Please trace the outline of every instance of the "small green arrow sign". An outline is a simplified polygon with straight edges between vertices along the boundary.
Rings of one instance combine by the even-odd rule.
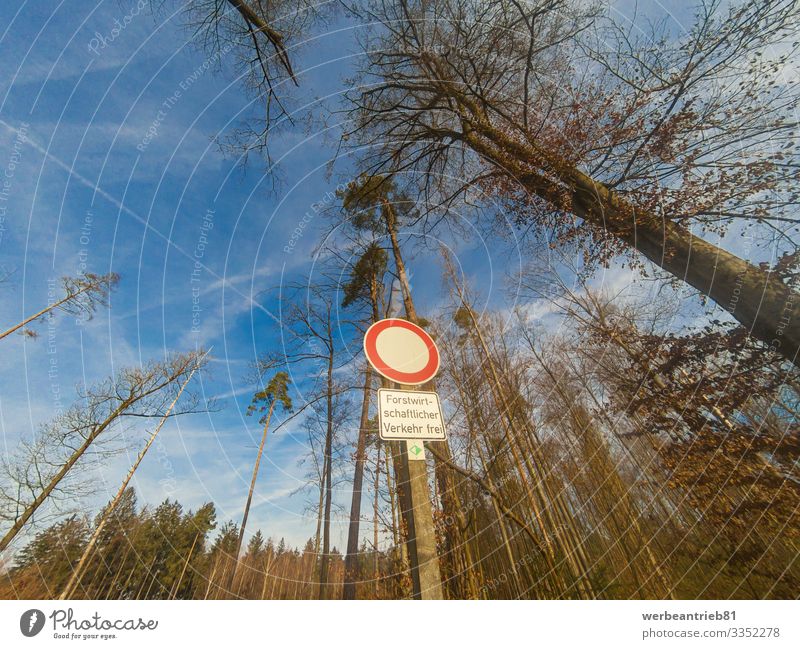
[[[416,455],[419,455],[424,450],[415,444],[414,446],[409,449],[412,452]]]

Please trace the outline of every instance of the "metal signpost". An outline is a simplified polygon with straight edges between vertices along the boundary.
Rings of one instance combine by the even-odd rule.
[[[380,437],[391,444],[400,479],[398,483],[400,501],[407,527],[407,544],[415,598],[422,599],[443,599],[441,580],[425,460],[424,440],[446,440],[444,421],[438,396],[435,392],[413,390],[414,387],[432,380],[439,368],[439,352],[432,338],[420,327],[406,320],[390,318],[375,322],[367,331],[364,338],[364,348],[368,360],[376,372],[393,384],[400,384],[400,390],[383,388],[378,391],[378,420]]]

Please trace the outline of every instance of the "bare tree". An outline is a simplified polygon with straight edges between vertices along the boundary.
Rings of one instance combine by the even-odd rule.
[[[62,600],[71,598],[75,590],[78,586],[86,568],[87,562],[105,527],[117,507],[123,499],[129,483],[164,424],[197,370],[197,365],[185,377],[177,393],[151,435],[124,479],[114,498],[105,509],[100,520],[96,525],[94,531],[85,548],[78,563],[74,569],[69,581],[58,597]]]
[[[0,541],[0,553],[6,548],[47,499],[58,493],[63,481],[92,445],[110,438],[120,420],[129,417],[162,417],[186,377],[205,361],[203,351],[173,355],[167,360],[121,370],[117,375],[81,392],[79,401],[55,420],[43,427],[33,442],[20,445],[16,458],[3,462],[4,484],[0,490],[3,518],[10,523],[10,528]],[[173,416],[197,411],[198,398],[194,395],[180,412],[172,412]]]
[[[676,37],[663,25],[641,40],[630,35],[638,26],[622,27],[592,5],[574,0],[376,1],[368,16],[380,25],[365,45],[367,55],[362,82],[351,91],[353,129],[344,137],[363,148],[363,168],[370,174],[416,171],[431,203],[482,191],[505,200],[514,220],[558,241],[581,240],[588,260],[603,262],[624,251],[635,251],[671,276],[683,280],[733,315],[753,336],[792,361],[800,350],[800,298],[779,270],[746,261],[700,235],[717,234],[738,223],[755,224],[775,235],[775,249],[793,253],[797,182],[799,177],[795,142],[797,85],[778,82],[782,66],[795,55],[799,6],[790,0],[761,0],[724,8],[719,0],[701,0],[693,27]]]
[[[36,337],[35,331],[29,330],[25,327],[53,311],[60,310],[73,316],[90,320],[99,306],[107,306],[111,291],[116,288],[120,276],[115,273],[100,275],[87,273],[76,277],[65,277],[61,280],[64,292],[64,296],[11,328],[0,334],[1,339],[21,329],[29,336]]]
[[[284,362],[290,365],[298,365],[301,371],[307,371],[314,384],[308,391],[310,404],[325,404],[318,411],[312,414],[322,426],[324,439],[323,462],[324,499],[322,511],[322,551],[320,565],[320,598],[325,599],[329,594],[329,571],[331,559],[330,530],[333,507],[334,454],[336,433],[342,422],[349,415],[345,395],[350,387],[339,383],[333,373],[345,364],[340,358],[337,327],[335,319],[335,303],[332,298],[330,287],[311,285],[307,290],[304,301],[297,299],[290,303],[284,317]]]
[[[252,0],[190,0],[184,7],[186,23],[203,45],[209,57],[208,61],[220,63],[221,59],[235,57],[246,88],[263,107],[263,114],[260,118],[241,124],[231,136],[231,144],[238,152],[246,154],[252,150],[266,153],[268,141],[273,130],[283,122],[293,122],[292,112],[285,103],[292,96],[291,87],[299,85],[292,63],[298,43],[303,37],[309,37],[314,24],[325,16],[336,5],[332,3],[317,3],[304,0],[300,2]]]

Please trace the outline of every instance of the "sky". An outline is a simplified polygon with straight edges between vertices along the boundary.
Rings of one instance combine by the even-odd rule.
[[[133,480],[141,504],[176,499],[189,509],[213,500],[220,520],[240,521],[261,429],[245,411],[254,390],[251,365],[258,356],[281,345],[281,287],[320,271],[313,252],[327,228],[337,186],[349,177],[349,161],[341,159],[332,175],[327,166],[336,152],[339,125],[285,128],[270,143],[274,169],[256,156],[244,161],[221,151],[217,142],[262,109],[243,89],[234,60],[213,56],[192,42],[181,16],[138,9],[136,1],[93,3],[4,3],[0,9],[0,55],[8,65],[0,84],[0,171],[6,178],[3,219],[0,223],[0,267],[11,275],[0,287],[0,323],[11,326],[52,301],[59,277],[116,271],[122,277],[108,310],[100,309],[89,323],[63,315],[37,325],[38,340],[17,336],[5,340],[0,359],[0,427],[4,454],[73,402],[78,385],[91,385],[121,368],[163,358],[166,353],[211,346],[213,361],[195,388],[219,404],[216,412],[169,421]],[[269,438],[248,527],[301,546],[313,533],[316,520],[305,505],[315,497],[306,486],[307,433],[297,418]],[[359,51],[352,31],[333,24],[301,46],[295,65],[301,99],[318,115],[321,98],[334,105]],[[81,506],[94,510],[112,497],[140,447],[142,426],[127,434],[133,442],[126,454],[94,466],[97,492]],[[462,258],[478,260],[472,271],[488,265],[491,275],[496,253],[479,242],[462,246]],[[423,310],[438,299],[439,284],[415,286],[415,297]],[[435,261],[424,255],[408,255],[412,278],[435,268]],[[307,386],[299,378],[292,394],[296,406],[304,404]],[[346,531],[339,515],[333,533],[333,544],[341,548]],[[349,503],[351,488],[343,483],[334,499]],[[359,346],[347,350],[360,358]]]
[[[0,352],[0,436],[5,454],[75,399],[77,385],[91,385],[123,367],[163,358],[168,352],[213,347],[211,367],[195,387],[219,402],[219,411],[170,420],[136,475],[134,483],[141,503],[156,504],[169,497],[192,509],[213,500],[220,521],[240,520],[260,433],[258,423],[244,414],[255,387],[250,366],[259,355],[280,347],[282,305],[278,288],[320,271],[313,251],[331,222],[323,212],[335,205],[334,192],[353,170],[345,157],[328,170],[337,150],[340,114],[279,131],[271,143],[274,170],[255,156],[244,162],[220,150],[217,141],[263,109],[243,89],[234,62],[223,56],[215,60],[194,43],[171,2],[156,16],[133,0],[61,3],[5,2],[0,6],[0,56],[5,63],[0,85],[0,172],[5,180],[0,197],[0,269],[11,274],[0,286],[0,329],[46,306],[59,277],[115,271],[122,277],[109,309],[100,309],[89,323],[63,316],[38,325],[38,340],[17,336],[2,341]],[[305,486],[306,431],[296,419],[268,440],[248,529],[300,546],[314,533],[315,517],[305,506],[314,496]],[[295,63],[300,97],[318,117],[335,104],[360,56],[353,27],[335,20],[301,46]],[[441,234],[489,305],[506,304],[503,282],[523,261],[513,241],[485,239],[475,231],[465,240]],[[422,249],[408,258],[418,311],[434,313],[445,298],[440,281],[427,281],[440,273],[435,256]],[[127,453],[95,467],[97,491],[84,505],[94,510],[112,497],[141,445],[134,442]],[[626,285],[631,275],[614,266],[596,280],[607,285]],[[343,548],[346,530],[340,513],[333,528],[333,545]],[[336,502],[349,503],[350,485],[337,486]],[[305,384],[299,380],[292,395],[296,404],[303,404]],[[360,347],[349,345],[346,360],[361,362]]]

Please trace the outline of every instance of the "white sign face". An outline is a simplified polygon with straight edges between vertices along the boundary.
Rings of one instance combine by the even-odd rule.
[[[384,440],[445,440],[446,436],[443,416],[438,395],[434,392],[378,389],[378,421],[380,438]]]
[[[440,357],[437,347],[430,335],[417,325],[409,321],[396,318],[389,318],[376,322],[370,326],[364,337],[364,351],[369,362],[380,375],[397,383],[408,385],[420,385],[429,381],[435,376],[439,369]]]

